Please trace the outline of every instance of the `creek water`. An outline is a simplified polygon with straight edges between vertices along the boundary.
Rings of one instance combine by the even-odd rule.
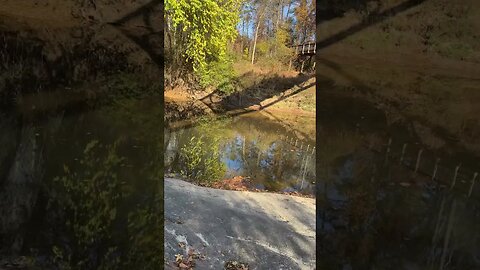
[[[312,128],[310,135],[302,134],[305,130],[303,126],[294,126],[283,123],[278,119],[272,119],[259,111],[245,115],[229,118],[205,121],[205,123],[174,130],[166,130],[165,141],[165,169],[167,173],[183,177],[186,170],[206,170],[203,162],[199,162],[196,169],[194,164],[188,168],[188,153],[191,148],[198,146],[195,151],[201,152],[204,159],[212,155],[212,151],[217,151],[218,155],[214,162],[218,163],[223,169],[215,179],[206,179],[213,182],[240,176],[249,180],[248,188],[266,191],[283,192],[297,192],[305,194],[314,195],[316,174],[315,159],[315,138],[314,129],[315,121],[314,117],[301,117]],[[193,144],[192,140],[206,141],[202,145]],[[212,142],[219,148],[212,149]]]
[[[317,133],[319,146],[313,151],[316,140],[312,118],[303,117],[290,121],[257,113],[210,121],[179,129],[165,131],[159,121],[164,115],[156,99],[122,102],[113,105],[65,111],[59,114],[23,115],[1,115],[0,151],[1,201],[1,255],[22,254],[45,260],[45,254],[53,256],[55,245],[66,256],[88,258],[86,264],[94,269],[104,255],[112,261],[121,256],[145,256],[146,263],[162,238],[161,186],[163,158],[166,173],[180,174],[188,168],[181,151],[204,153],[220,153],[214,161],[223,166],[219,179],[241,176],[250,178],[253,188],[275,191],[296,191],[317,196],[317,232],[319,241],[317,262],[326,269],[478,269],[480,264],[480,210],[479,184],[473,185],[476,160],[462,149],[449,148],[432,151],[406,126],[387,124],[385,113],[355,98],[323,93],[318,99],[319,107]],[[442,157],[437,176],[432,178],[432,161],[438,156]],[[421,148],[425,149],[417,173],[414,166]],[[399,160],[404,142],[409,142],[403,164]],[[393,138],[390,152],[386,151],[389,138]],[[144,241],[153,245],[137,246]],[[71,226],[73,219],[79,227]],[[116,249],[108,254],[109,247]]]
[[[53,113],[31,111],[27,114],[4,114],[0,116],[2,130],[0,137],[2,149],[0,172],[2,187],[0,191],[1,205],[0,258],[20,255],[30,257],[39,265],[52,268],[54,256],[57,265],[63,263],[77,265],[82,264],[85,269],[96,269],[101,264],[123,267],[114,263],[121,257],[142,256],[139,252],[161,252],[162,248],[144,250],[149,242],[159,243],[163,240],[161,224],[163,219],[161,186],[163,175],[161,163],[163,153],[161,120],[164,115],[160,97],[146,100],[124,100],[101,106],[86,105]],[[145,259],[140,265],[148,265],[156,256]]]
[[[449,147],[448,143],[441,149],[431,149],[416,135],[409,124],[389,124],[385,113],[366,101],[325,90],[317,98],[319,106],[317,136],[322,146],[317,149],[317,216],[318,262],[322,269],[479,269],[480,265],[480,214],[479,186],[474,184],[477,160],[460,148]],[[436,157],[442,157],[438,165],[435,170]],[[402,155],[402,147],[407,146]]]

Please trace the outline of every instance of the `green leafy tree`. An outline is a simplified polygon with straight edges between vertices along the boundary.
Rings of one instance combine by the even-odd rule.
[[[170,65],[172,69],[183,69],[189,72],[193,71],[204,85],[216,83],[210,78],[208,70],[214,65],[225,66],[229,60],[228,55],[228,46],[229,42],[233,41],[237,35],[236,26],[239,20],[239,16],[241,0],[227,0],[223,1],[211,0],[166,0],[165,7],[167,26],[167,37],[169,41],[169,45],[167,51],[174,59],[170,59]],[[173,52],[180,50],[180,53]],[[227,70],[227,75],[231,71]]]

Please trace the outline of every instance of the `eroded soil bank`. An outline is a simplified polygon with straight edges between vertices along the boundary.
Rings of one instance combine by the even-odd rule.
[[[480,87],[479,37],[475,34],[480,28],[478,16],[479,5],[477,1],[463,0],[454,2],[448,1],[397,1],[377,1],[373,3],[369,14],[351,10],[332,19],[320,22],[317,29],[320,47],[317,54],[317,78],[319,82],[319,94],[326,93],[319,100],[328,100],[328,95],[348,96],[371,103],[375,107],[385,112],[389,124],[404,123],[413,127],[423,142],[433,148],[438,149],[449,144],[454,144],[479,156],[480,150],[480,113],[478,105],[480,101]]]
[[[195,90],[184,87],[177,87],[173,89],[167,88],[165,94],[165,121],[173,128],[181,127],[183,122],[187,123],[194,122],[196,118],[207,115],[211,116],[218,115],[236,116],[253,112],[259,112],[288,125],[296,125],[295,121],[304,116],[310,118],[315,116],[316,91],[314,74],[300,74],[294,71],[276,71],[266,68],[241,62],[234,65],[236,75],[236,91],[228,94],[219,92],[214,89],[207,89]]]
[[[102,82],[110,76],[121,73],[133,73],[145,75],[151,79],[156,78],[162,81],[162,74],[163,59],[160,54],[162,47],[158,43],[162,36],[162,26],[159,22],[161,5],[146,4],[150,1],[138,1],[134,4],[127,1],[102,1],[98,3],[79,1],[49,1],[42,3],[20,0],[22,1],[3,1],[0,11],[0,35],[2,39],[0,54],[2,61],[0,83],[0,100],[3,110],[13,107],[29,94],[57,90],[69,96],[70,89],[85,82]],[[77,99],[95,98],[97,87],[89,87],[88,93],[81,95]],[[144,22],[143,16],[149,17]]]

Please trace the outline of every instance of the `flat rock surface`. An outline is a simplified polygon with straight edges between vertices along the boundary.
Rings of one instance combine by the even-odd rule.
[[[187,257],[188,251],[192,249],[205,257],[201,259],[197,259],[195,269],[224,269],[224,264],[228,261],[236,261],[249,264],[250,269],[315,269],[315,199],[280,194],[222,190],[198,186],[178,179],[165,178],[165,266],[173,265],[176,253]]]

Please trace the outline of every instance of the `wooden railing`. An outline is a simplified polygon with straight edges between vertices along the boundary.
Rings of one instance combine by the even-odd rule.
[[[314,55],[316,52],[316,43],[314,42],[311,42],[302,44],[298,45],[294,45],[290,47],[295,48],[295,54],[298,55]]]

